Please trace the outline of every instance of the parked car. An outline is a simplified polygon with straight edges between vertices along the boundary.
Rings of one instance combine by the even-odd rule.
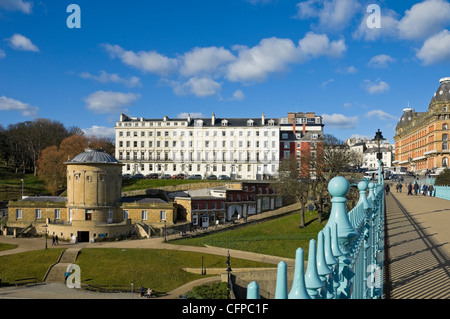
[[[193,174],[195,175],[191,175],[187,177],[187,179],[194,180],[201,180],[202,178],[202,176],[198,174]]]
[[[143,179],[144,177],[144,175],[142,174],[136,174],[131,177],[133,179]]]
[[[148,179],[158,179],[159,177],[159,175],[155,173],[153,173],[146,175],[145,178]]]
[[[187,176],[184,174],[181,173],[173,176],[172,175],[172,179],[185,179]]]
[[[215,175],[211,175],[206,178],[208,180],[217,180],[217,176]]]
[[[169,174],[164,174],[159,178],[164,179],[172,179],[172,176]]]
[[[130,179],[131,177],[131,175],[129,174],[123,174],[122,177],[124,179]]]
[[[221,175],[217,178],[220,180],[231,180],[231,178],[229,176],[225,175]]]

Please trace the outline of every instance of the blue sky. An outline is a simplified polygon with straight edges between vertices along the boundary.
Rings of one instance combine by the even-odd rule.
[[[450,3],[445,0],[405,1],[311,0],[177,0],[82,1],[42,0],[0,0],[0,122],[3,126],[40,117],[60,121],[67,126],[77,126],[89,133],[106,134],[111,132],[121,112],[133,116],[149,118],[180,117],[186,114],[209,117],[214,111],[217,117],[259,117],[264,112],[267,117],[284,117],[289,112],[311,112],[324,116],[325,132],[343,139],[356,135],[372,138],[380,128],[392,144],[397,122],[407,104],[419,111],[426,111],[441,78],[450,76]],[[375,3],[381,10],[381,28],[369,28],[367,7]],[[81,10],[80,18],[81,28],[69,28],[67,6],[77,4]]]

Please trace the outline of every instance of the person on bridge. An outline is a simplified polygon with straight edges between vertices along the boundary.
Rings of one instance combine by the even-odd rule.
[[[385,187],[386,195],[389,195],[390,189],[389,185],[387,183]]]
[[[411,183],[409,184],[408,185],[408,191],[407,196],[412,195],[414,194],[412,194],[412,190],[413,188]]]

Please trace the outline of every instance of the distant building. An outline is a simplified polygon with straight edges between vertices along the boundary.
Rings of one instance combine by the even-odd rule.
[[[369,140],[366,138],[363,139],[359,138],[351,138],[347,139],[346,143],[350,148],[351,150],[360,155],[360,167],[366,169],[371,170],[378,169],[378,159],[377,154],[380,153],[382,154],[382,160],[384,168],[393,168],[393,163],[394,145],[385,140],[380,144],[380,148],[378,148],[378,143],[374,140]]]
[[[398,167],[405,167],[409,170],[417,173],[434,172],[438,173],[449,166],[450,152],[448,143],[450,118],[450,77],[440,79],[440,86],[435,94],[432,98],[427,111],[423,112],[418,112],[414,109],[409,107],[403,110],[403,114],[396,128],[395,143],[395,159],[394,164]]]
[[[147,119],[127,116],[122,114],[115,126],[116,132],[116,157],[125,164],[123,168],[123,173],[132,175],[137,174],[147,175],[153,173],[174,175],[178,174],[193,175],[201,175],[203,179],[213,175],[226,175],[234,179],[240,179],[261,180],[273,176],[278,172],[279,164],[279,119],[266,118],[264,114],[259,118],[219,118],[213,113],[211,118],[199,118],[171,119],[166,116],[162,119]]]
[[[297,163],[297,168],[300,173],[306,175],[306,172],[309,172],[310,176],[314,178],[317,174],[316,169],[316,165],[311,165],[312,160],[314,162],[320,158],[323,151],[323,130],[324,126],[322,117],[317,115],[313,112],[301,113],[303,112],[296,113],[290,112],[288,116],[280,119],[280,161],[292,159],[294,158]]]

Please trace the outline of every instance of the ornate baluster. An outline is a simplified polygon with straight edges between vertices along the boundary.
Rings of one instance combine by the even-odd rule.
[[[287,264],[283,261],[281,261],[278,265],[276,286],[275,299],[288,299],[287,275]]]
[[[288,295],[288,299],[311,299],[311,298],[307,291],[305,283],[304,268],[304,251],[302,248],[298,248],[296,252],[295,265],[294,278],[292,286],[290,291]]]
[[[335,271],[333,275],[334,281],[333,285],[334,291],[334,298],[337,298],[338,296],[337,292],[341,284],[340,281],[340,272],[339,272],[341,267],[340,265],[342,262],[342,258],[344,255],[340,249],[339,247],[338,238],[338,227],[336,222],[332,226],[332,242],[331,240],[332,248],[332,252],[337,261],[337,263],[335,267]]]
[[[329,193],[332,197],[332,207],[330,217],[327,225],[337,224],[338,238],[339,248],[343,254],[343,255],[339,257],[339,275],[340,279],[339,294],[335,297],[340,298],[350,298],[351,290],[351,278],[354,276],[349,267],[351,263],[352,257],[351,245],[354,238],[357,237],[358,233],[352,226],[349,220],[346,208],[347,199],[345,198],[350,188],[350,183],[343,177],[336,177],[331,180],[328,186]]]
[[[318,273],[316,258],[316,240],[311,239],[309,245],[309,252],[308,257],[307,270],[305,274],[305,282],[308,292],[312,299],[319,299],[319,289],[323,288],[323,283]]]
[[[317,269],[319,276],[323,283],[323,288],[320,293],[321,299],[328,299],[327,294],[329,286],[329,278],[332,272],[328,265],[327,265],[325,253],[325,249],[324,234],[321,230],[318,235],[317,257],[316,262],[317,260]]]
[[[256,281],[252,281],[247,287],[247,299],[260,299],[259,285],[258,284]]]
[[[326,227],[324,228],[325,236],[325,256],[326,262],[329,267],[331,271],[331,273],[328,278],[327,291],[327,299],[333,299],[335,295],[334,292],[334,280],[338,262],[334,255],[333,256],[332,246],[331,231],[330,227]]]

